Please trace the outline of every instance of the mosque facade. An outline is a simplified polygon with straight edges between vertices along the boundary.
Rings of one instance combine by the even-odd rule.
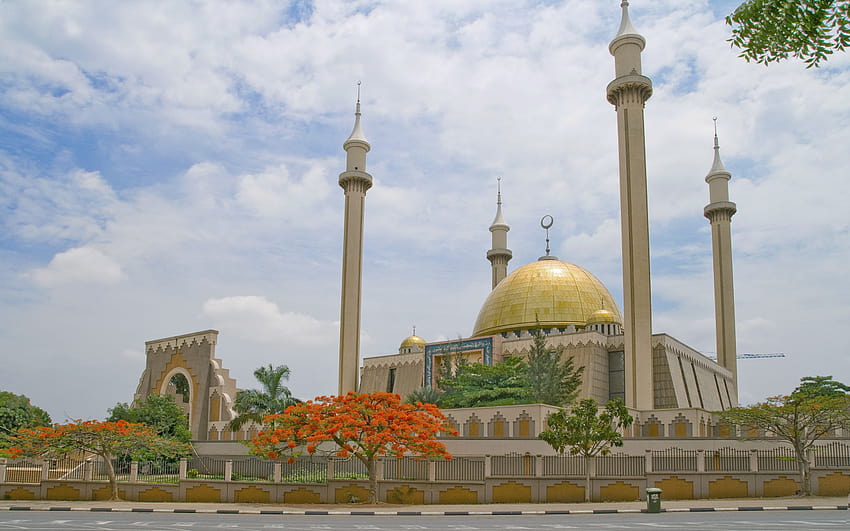
[[[621,24],[609,47],[615,62],[615,79],[607,86],[607,99],[617,110],[622,235],[624,308],[622,312],[604,284],[588,270],[550,255],[548,248],[544,256],[509,273],[508,225],[502,210],[501,192],[497,195],[496,215],[490,227],[492,245],[485,255],[491,263],[492,291],[482,305],[469,338],[432,343],[414,335],[403,340],[397,353],[364,359],[362,366],[360,392],[388,391],[406,395],[422,387],[439,387],[437,376],[446,356],[460,356],[469,361],[492,364],[511,356],[527,356],[533,344],[532,330],[542,330],[550,347],[563,347],[563,357],[572,357],[576,365],[585,368],[579,398],[593,398],[602,403],[620,397],[636,418],[633,436],[717,436],[716,412],[738,405],[730,221],[737,208],[728,198],[728,182],[731,176],[721,162],[716,134],[713,164],[707,178],[711,201],[704,211],[711,224],[714,262],[718,363],[666,333],[652,333],[644,108],[652,93],[651,79],[641,74],[641,54],[646,42],[629,19],[628,2],[623,0]],[[481,418],[499,412],[480,409],[472,415],[450,416],[462,435],[472,432],[493,435],[494,420]],[[503,418],[505,435],[524,436],[544,428],[520,430],[522,418]],[[533,418],[534,407],[520,408],[516,414]],[[482,424],[480,429],[468,430],[469,421]]]

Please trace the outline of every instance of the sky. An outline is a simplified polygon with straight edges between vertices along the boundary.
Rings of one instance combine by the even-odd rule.
[[[344,168],[343,142],[352,130],[357,81],[362,81],[363,129],[371,144],[367,168],[375,181],[366,198],[361,355],[393,354],[412,328],[428,341],[467,337],[490,287],[489,226],[495,214],[497,176],[502,178],[503,212],[510,226],[511,270],[536,259],[546,248],[540,217],[553,215],[552,254],[590,270],[622,301],[616,115],[604,92],[614,73],[608,44],[620,25],[617,0],[247,1],[49,1],[0,3],[0,389],[26,395],[58,420],[105,417],[110,406],[131,400],[145,365],[144,342],[212,328],[220,331],[216,354],[242,388],[257,387],[252,370],[267,364],[288,364],[294,395],[305,398],[336,392],[343,194],[336,181]],[[786,354],[785,358],[739,360],[740,401],[746,404],[792,390],[804,375],[828,375],[849,382],[850,264],[850,148],[850,57],[839,53],[817,70],[796,62],[757,66],[736,56],[723,18],[736,4],[726,1],[634,0],[630,19],[647,40],[642,67],[655,89],[645,108],[654,332],[665,332],[704,353],[715,351],[710,229],[701,209],[709,202],[705,176],[712,164],[713,116],[738,213],[732,220],[738,352]]]

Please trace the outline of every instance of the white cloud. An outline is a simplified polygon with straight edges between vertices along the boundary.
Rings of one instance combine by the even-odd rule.
[[[35,282],[44,287],[50,287],[68,284],[101,284],[110,285],[121,281],[124,277],[120,264],[99,250],[91,247],[80,247],[56,254],[47,267],[32,271],[31,275]]]
[[[232,296],[207,300],[203,306],[203,311],[217,326],[236,334],[243,338],[262,343],[278,343],[297,346],[333,344],[337,340],[338,323],[321,321],[311,316],[295,312],[282,312],[278,305],[261,296]]]

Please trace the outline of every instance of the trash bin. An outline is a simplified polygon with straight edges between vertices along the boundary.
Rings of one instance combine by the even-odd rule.
[[[647,500],[647,513],[661,513],[661,498],[662,490],[658,488],[646,488]]]

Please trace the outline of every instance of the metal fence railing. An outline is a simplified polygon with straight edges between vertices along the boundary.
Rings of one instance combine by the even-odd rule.
[[[695,450],[685,450],[676,447],[668,449],[652,451],[652,468],[654,472],[683,472],[681,471],[696,472],[698,469],[698,452]]]
[[[706,452],[704,457],[705,461],[705,472],[743,472],[750,471],[750,453],[746,450],[736,450],[729,447],[725,447],[718,450]]]
[[[396,457],[388,457],[383,459],[383,470],[385,479],[394,480],[428,480],[428,461],[423,459],[416,459],[412,457],[394,458]]]
[[[193,456],[187,460],[187,479],[225,480],[226,459],[203,456]]]
[[[636,477],[645,475],[645,456],[632,456],[620,454],[600,457],[596,457],[596,476],[621,477]]]
[[[758,464],[758,470],[763,471],[796,471],[798,466],[795,453],[792,448],[782,447],[765,450],[760,450],[756,452]]]
[[[53,459],[49,461],[49,470],[48,477],[51,479],[74,480],[84,480],[85,459],[66,456],[58,459]]]
[[[234,459],[232,462],[232,470],[231,481],[262,482],[270,482],[274,480],[274,462],[267,460],[254,457],[244,459]]]
[[[18,459],[7,459],[6,481],[10,483],[40,483],[42,474],[42,461],[33,459],[20,458]]]
[[[531,477],[535,476],[536,466],[535,457],[529,454],[517,454],[515,453],[502,456],[491,456],[491,475],[494,477]]]
[[[319,456],[303,456],[295,459],[292,463],[283,462],[281,466],[281,482],[286,483],[327,483],[328,458]]]
[[[543,476],[584,476],[586,472],[586,462],[583,457],[567,456],[543,456]]]
[[[850,467],[850,445],[840,443],[836,441],[826,445],[818,446],[814,448],[814,461],[813,465],[816,467],[833,468],[845,468]]]
[[[137,481],[145,483],[164,483],[175,484],[179,482],[179,460],[162,458],[153,460],[138,462],[138,474]]]
[[[441,481],[484,481],[485,475],[485,457],[457,457],[446,461],[436,461],[436,480]]]
[[[343,459],[333,459],[333,479],[350,479],[354,480],[361,479],[368,479],[368,471],[365,465],[359,460],[353,457]]]

